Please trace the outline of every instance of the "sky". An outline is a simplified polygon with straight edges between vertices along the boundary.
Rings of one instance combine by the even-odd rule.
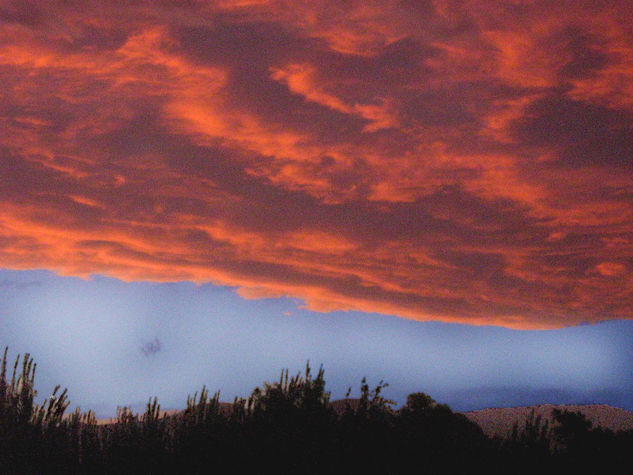
[[[231,398],[274,376],[281,368],[323,363],[335,394],[364,377],[388,380],[395,399],[410,390],[433,389],[439,398],[460,407],[513,404],[531,400],[608,401],[633,408],[633,366],[630,345],[633,292],[633,9],[628,1],[283,1],[279,0],[111,2],[1,1],[0,6],[0,273],[0,344],[36,355],[43,388],[57,380],[83,405],[134,404],[155,393],[172,405],[205,383]]]

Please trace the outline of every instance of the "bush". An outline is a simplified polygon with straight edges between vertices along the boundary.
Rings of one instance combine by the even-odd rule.
[[[236,399],[230,407],[219,402],[219,392],[210,397],[206,388],[188,398],[185,411],[169,416],[161,413],[157,398],[149,399],[143,415],[135,415],[127,408],[119,408],[115,422],[99,426],[92,412],[65,414],[69,403],[66,390],[55,389],[50,397],[39,406],[35,401],[34,381],[36,366],[28,353],[16,359],[10,381],[7,372],[7,352],[5,348],[0,370],[0,473],[160,473],[171,472],[194,473],[222,472],[287,473],[325,471],[330,472],[403,473],[411,468],[432,473],[458,473],[478,469],[522,473],[551,465],[561,467],[573,460],[584,465],[606,457],[615,460],[627,461],[633,444],[631,432],[614,433],[592,428],[582,414],[557,411],[552,429],[533,413],[521,430],[516,426],[511,440],[503,442],[487,439],[477,425],[424,393],[414,393],[408,396],[406,406],[397,411],[392,409],[393,403],[380,394],[387,385],[381,382],[372,390],[363,378],[360,399],[347,399],[336,411],[326,390],[323,367],[314,378],[308,363],[304,373],[290,377],[286,369],[278,381],[255,388],[248,399]]]

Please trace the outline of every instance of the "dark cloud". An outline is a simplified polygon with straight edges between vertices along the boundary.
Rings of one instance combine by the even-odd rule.
[[[425,320],[434,319],[527,328],[559,327],[579,322],[631,317],[633,238],[631,140],[633,129],[632,42],[623,1],[605,9],[589,2],[549,2],[492,7],[486,2],[438,5],[403,2],[291,3],[273,0],[245,6],[229,2],[172,6],[170,2],[133,5],[9,3],[0,10],[0,159],[0,265],[13,268],[46,268],[77,275],[104,273],[127,279],[191,280],[236,286],[248,298],[286,295],[303,299],[315,310],[357,309]],[[88,11],[100,7],[99,23]]]
[[[0,21],[8,23],[17,23],[35,27],[44,23],[45,19],[44,15],[36,1],[11,0],[0,6]]]
[[[515,124],[517,136],[521,142],[554,149],[558,155],[557,163],[573,167],[601,165],[622,167],[627,174],[630,170],[633,153],[633,112],[629,110],[609,108],[572,100],[561,93],[557,93],[535,102],[527,109],[525,117]]]
[[[153,340],[143,342],[141,347],[141,351],[145,357],[149,357],[156,354],[162,350],[162,344],[158,338],[154,338]]]
[[[608,63],[608,57],[604,50],[604,46],[598,38],[581,30],[580,29],[566,29],[559,33],[557,39],[561,44],[563,50],[569,54],[569,60],[561,69],[561,74],[566,78],[572,79],[581,78],[593,75]]]

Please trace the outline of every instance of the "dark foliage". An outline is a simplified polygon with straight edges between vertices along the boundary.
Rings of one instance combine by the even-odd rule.
[[[372,390],[363,378],[360,398],[333,406],[326,391],[323,368],[314,377],[308,364],[304,373],[291,376],[283,370],[279,381],[255,388],[248,399],[236,399],[232,405],[219,403],[219,392],[210,397],[206,388],[188,399],[186,410],[174,415],[162,415],[156,398],[149,400],[144,413],[138,416],[125,408],[119,409],[116,421],[99,426],[92,412],[65,414],[68,404],[66,392],[57,388],[45,402],[38,406],[33,385],[36,367],[28,354],[17,358],[9,380],[5,348],[0,375],[0,473],[91,473],[308,473],[465,473],[483,469],[490,473],[521,473],[560,470],[573,466],[608,466],[614,462],[629,462],[633,446],[633,431],[616,433],[593,428],[582,414],[555,410],[552,425],[532,413],[521,429],[516,424],[510,440],[488,439],[477,425],[423,393],[410,394],[403,409],[393,410],[394,403],[380,396],[386,385],[381,382]]]

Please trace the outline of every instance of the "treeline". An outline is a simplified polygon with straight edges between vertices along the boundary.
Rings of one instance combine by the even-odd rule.
[[[466,473],[481,469],[494,473],[523,473],[599,465],[603,468],[619,462],[630,464],[633,451],[633,431],[615,433],[593,428],[581,413],[555,412],[553,425],[532,415],[522,427],[516,426],[509,440],[487,438],[476,424],[423,393],[409,394],[405,407],[395,410],[392,402],[382,396],[383,382],[371,389],[363,379],[360,398],[332,405],[326,392],[323,368],[314,377],[308,365],[304,374],[289,377],[287,369],[278,381],[256,388],[247,399],[237,399],[228,407],[219,402],[218,393],[210,396],[206,389],[188,398],[186,410],[174,415],[161,415],[157,399],[150,400],[143,415],[132,414],[129,409],[120,409],[117,417],[111,424],[99,425],[93,413],[66,413],[68,402],[66,391],[59,393],[59,388],[41,405],[35,402],[34,378],[36,366],[28,354],[16,360],[9,380],[7,369],[7,352],[5,348],[0,375],[0,473],[117,473],[380,473]]]

